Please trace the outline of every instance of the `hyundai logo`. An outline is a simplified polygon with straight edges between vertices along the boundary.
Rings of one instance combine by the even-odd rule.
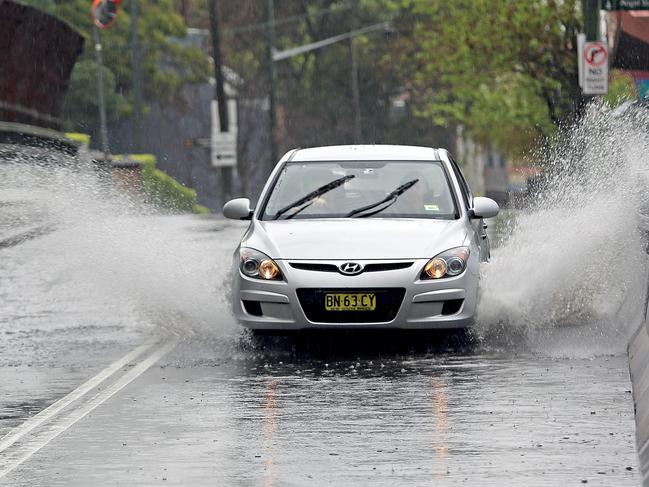
[[[355,275],[359,274],[363,271],[363,267],[361,264],[352,262],[347,262],[339,265],[339,270],[342,274],[347,275]]]

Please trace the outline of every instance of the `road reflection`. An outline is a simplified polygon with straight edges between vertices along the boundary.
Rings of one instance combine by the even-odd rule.
[[[264,449],[266,458],[265,461],[265,468],[264,483],[265,487],[274,487],[274,475],[275,449],[276,441],[275,437],[278,426],[278,422],[276,400],[278,380],[274,378],[269,378],[267,382],[265,399],[263,407],[263,425]]]
[[[448,406],[447,385],[446,381],[438,377],[431,377],[432,397],[432,408],[434,428],[433,446],[434,456],[434,478],[439,479],[447,476],[447,458],[449,453],[448,440],[448,431],[447,427],[448,419]]]

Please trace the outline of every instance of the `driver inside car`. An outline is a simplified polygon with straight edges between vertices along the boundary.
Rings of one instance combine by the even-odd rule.
[[[436,194],[431,188],[427,179],[423,174],[417,173],[411,173],[403,178],[402,183],[414,180],[418,181],[410,189],[401,195],[395,205],[395,212],[410,214],[439,213],[442,209],[443,198]]]

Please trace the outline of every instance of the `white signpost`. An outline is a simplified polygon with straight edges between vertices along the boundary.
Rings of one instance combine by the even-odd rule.
[[[584,42],[580,39],[579,45],[584,45],[579,51],[580,53],[579,67],[580,73],[580,84],[585,95],[602,95],[608,93],[608,46],[603,42]]]
[[[238,130],[237,119],[237,102],[233,98],[227,101],[229,128],[229,132],[220,132],[220,123],[218,111],[218,106],[216,100],[212,100],[211,109],[212,128],[211,137],[211,162],[213,167],[231,167],[237,165],[237,134]]]

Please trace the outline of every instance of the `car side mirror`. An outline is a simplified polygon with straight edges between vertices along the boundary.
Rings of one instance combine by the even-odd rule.
[[[227,202],[223,208],[223,214],[226,218],[238,220],[248,220],[252,218],[253,211],[250,207],[250,200],[247,198],[237,198]]]
[[[489,198],[483,197],[475,197],[473,200],[473,207],[470,211],[471,218],[479,219],[480,218],[491,218],[497,216],[499,212],[499,205],[493,200]]]

